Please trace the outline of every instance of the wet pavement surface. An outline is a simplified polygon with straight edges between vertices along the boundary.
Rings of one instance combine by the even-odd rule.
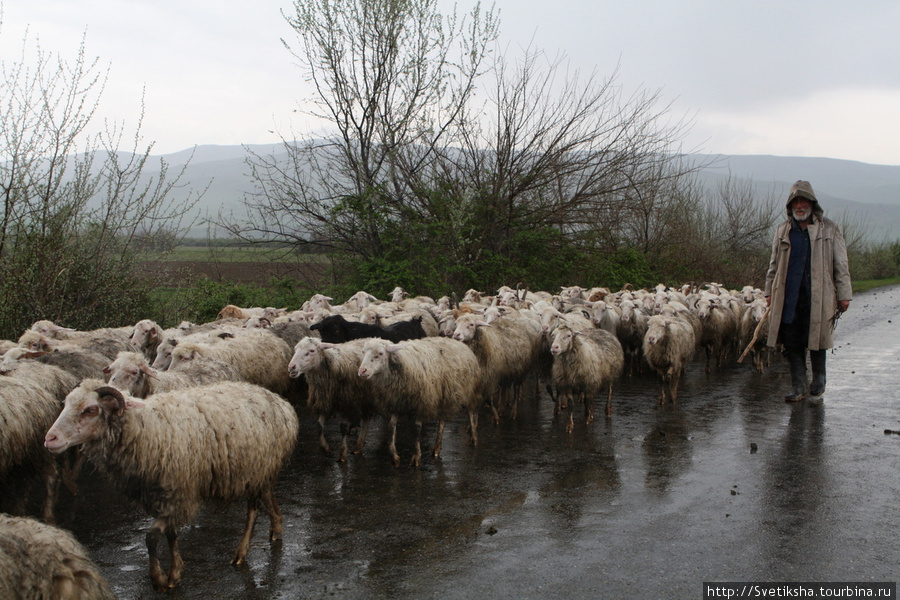
[[[113,491],[90,467],[82,474],[77,498],[62,491],[57,520],[85,545],[120,598],[443,598],[702,598],[703,581],[898,581],[900,574],[900,437],[884,430],[900,430],[900,286],[860,294],[837,324],[835,351],[828,354],[828,382],[824,405],[786,404],[782,398],[790,383],[786,363],[777,356],[762,376],[736,360],[707,374],[699,357],[688,366],[676,406],[657,404],[658,382],[650,374],[623,379],[613,391],[613,417],[606,419],[599,401],[596,422],[585,426],[577,408],[574,433],[565,434],[566,416],[556,416],[546,395],[536,399],[533,384],[516,420],[494,425],[483,411],[477,449],[469,446],[463,415],[448,425],[439,461],[426,454],[420,468],[390,466],[384,423],[373,423],[364,453],[342,465],[318,451],[313,419],[302,412],[300,444],[276,491],[286,521],[283,541],[269,544],[265,514],[260,516],[246,566],[228,564],[243,528],[245,503],[208,504],[178,536],[186,570],[180,587],[164,595],[154,591],[149,583],[144,535],[152,519]],[[398,447],[405,462],[412,453],[411,424],[401,423]],[[337,424],[331,423],[328,438],[337,444]],[[432,441],[434,424],[424,434]]]

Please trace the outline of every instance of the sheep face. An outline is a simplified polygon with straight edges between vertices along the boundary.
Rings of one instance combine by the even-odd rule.
[[[139,349],[149,348],[153,343],[158,343],[161,338],[161,332],[159,326],[151,320],[145,319],[137,323],[129,339],[130,344]]]
[[[322,356],[323,344],[315,338],[309,337],[305,337],[296,344],[294,350],[294,354],[288,365],[288,373],[291,378],[297,378],[304,373],[319,366],[322,360]]]
[[[137,393],[137,389],[143,377],[151,377],[155,376],[152,370],[141,355],[134,353],[126,353],[122,352],[108,367],[104,369],[104,373],[109,375],[109,384],[118,389],[133,394]]]
[[[390,353],[399,351],[403,345],[395,344],[381,340],[373,339],[366,342],[363,348],[363,354],[358,373],[359,376],[364,379],[369,379],[378,373],[385,371],[388,367]]]
[[[167,370],[171,364],[173,351],[176,346],[172,344],[167,343],[165,344],[161,344],[157,349],[156,356],[151,366],[155,369],[160,370]]]
[[[647,331],[645,335],[645,340],[650,344],[656,344],[665,337],[667,328],[672,322],[671,318],[665,317],[660,314],[649,319]]]
[[[114,388],[100,385],[96,387],[81,385],[70,393],[66,398],[64,408],[45,436],[44,446],[52,453],[58,454],[70,447],[99,439],[107,429],[109,418],[114,415],[121,415],[125,408],[125,399],[121,392]]]
[[[550,350],[552,355],[557,356],[569,351],[572,347],[576,333],[568,328],[566,327],[559,327],[553,332]]]
[[[27,331],[18,339],[19,346],[33,352],[49,352],[53,350],[53,346],[51,341],[47,336],[37,332],[31,331]]]
[[[483,326],[490,326],[490,324],[481,319],[478,315],[464,314],[458,320],[452,337],[457,340],[465,343],[470,342],[475,338],[477,332],[477,328]]]
[[[186,364],[202,355],[200,347],[193,344],[179,344],[174,347],[171,352],[171,361],[167,368],[170,371],[185,367],[181,366]]]

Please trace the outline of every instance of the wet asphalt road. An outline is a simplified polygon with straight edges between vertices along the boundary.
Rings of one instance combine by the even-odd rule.
[[[276,490],[286,522],[283,542],[267,542],[268,519],[261,515],[246,566],[236,568],[228,564],[243,527],[245,505],[208,505],[178,537],[186,564],[182,586],[166,595],[154,592],[149,582],[144,534],[152,519],[111,491],[100,474],[84,472],[78,498],[63,493],[57,518],[84,543],[120,598],[394,598],[398,599],[543,598],[701,598],[704,581],[897,581],[900,576],[900,435],[885,435],[884,429],[900,430],[900,329],[900,286],[860,294],[838,324],[835,350],[828,355],[828,384],[824,405],[787,404],[781,399],[788,386],[787,366],[778,356],[763,376],[735,361],[706,375],[699,359],[689,365],[676,406],[657,406],[658,383],[650,374],[623,380],[613,392],[613,416],[585,426],[577,417],[574,433],[565,434],[565,418],[555,417],[549,399],[530,394],[514,423],[507,418],[497,427],[482,413],[479,447],[469,447],[463,416],[448,425],[441,460],[426,456],[420,469],[390,466],[383,423],[373,425],[364,454],[339,465],[318,451],[311,417],[302,418],[301,441]],[[410,426],[402,429],[398,445],[405,462],[411,454]],[[331,424],[330,438],[337,442],[337,424]]]

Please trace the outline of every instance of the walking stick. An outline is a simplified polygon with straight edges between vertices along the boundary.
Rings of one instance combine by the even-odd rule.
[[[741,363],[756,342],[762,327],[769,315],[771,308],[771,304],[767,309],[762,318],[755,329],[753,336],[751,340],[742,353],[736,362]]]

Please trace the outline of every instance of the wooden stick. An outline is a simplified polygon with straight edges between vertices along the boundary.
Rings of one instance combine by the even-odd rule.
[[[751,340],[742,353],[736,362],[741,363],[757,341],[757,340],[762,327],[769,315],[771,309],[771,305],[769,305],[763,317],[760,321],[755,329],[753,336]]]

